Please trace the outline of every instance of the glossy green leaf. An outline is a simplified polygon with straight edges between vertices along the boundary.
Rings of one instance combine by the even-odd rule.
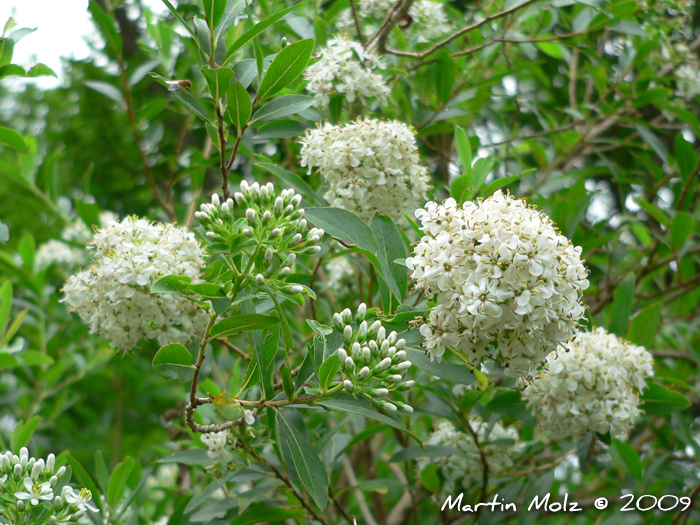
[[[628,321],[631,312],[634,295],[635,281],[633,274],[629,274],[618,286],[614,293],[614,298],[611,309],[607,330],[609,333],[624,337],[627,330]]]
[[[27,144],[23,137],[16,131],[9,128],[4,127],[0,127],[0,145],[8,146],[12,148],[21,152],[27,149]]]
[[[188,382],[192,380],[194,374],[195,368],[192,363],[192,356],[188,350],[183,345],[176,343],[172,343],[161,347],[154,357],[152,366],[155,373],[160,377],[167,380],[176,380],[180,382]]]
[[[207,82],[210,93],[215,100],[219,100],[227,93],[234,75],[233,69],[225,68],[211,69],[208,65],[202,66],[202,72]]]
[[[256,165],[264,169],[274,175],[301,194],[305,198],[313,204],[327,204],[322,194],[313,189],[306,181],[297,175],[282,168],[274,164],[265,163],[261,163]]]
[[[213,337],[228,337],[243,332],[263,329],[278,324],[281,318],[254,313],[248,314],[237,315],[222,319],[211,328],[210,335]]]
[[[676,251],[680,250],[693,232],[695,224],[695,220],[683,211],[677,211],[671,223],[670,237],[669,239],[671,247]]]
[[[443,360],[439,362],[435,359],[431,360],[431,358],[425,355],[425,351],[406,347],[407,356],[407,360],[411,361],[417,368],[452,383],[456,383],[466,385],[470,385],[476,381],[476,376],[470,369],[462,365],[456,365],[450,364]]]
[[[622,464],[626,471],[636,480],[641,480],[642,474],[642,466],[638,452],[627,443],[614,438],[612,441],[612,446],[614,453],[617,457],[618,461]]]
[[[264,122],[289,116],[300,112],[310,107],[313,103],[314,99],[311,97],[303,95],[285,95],[271,101],[258,109],[253,116],[252,122]]]
[[[264,100],[274,95],[286,87],[299,77],[304,72],[312,54],[314,46],[314,39],[305,39],[294,43],[283,48],[277,55],[271,64],[262,80],[257,97],[258,102]]]
[[[323,390],[327,390],[337,375],[340,368],[340,362],[337,355],[332,355],[321,364],[318,378],[320,386]]]
[[[115,468],[110,477],[107,494],[107,501],[110,507],[114,509],[121,500],[125,493],[128,485],[128,480],[130,475],[136,464],[135,460],[127,455],[125,460],[119,463]]]
[[[18,422],[12,432],[11,437],[11,449],[14,454],[19,454],[20,448],[27,446],[31,437],[42,419],[40,416],[35,416],[25,423],[22,421]]]
[[[681,411],[687,408],[691,405],[690,401],[683,395],[675,391],[666,388],[655,383],[650,383],[647,388],[640,397],[641,404],[640,409],[648,416],[652,416],[667,415],[671,413]]]
[[[229,117],[233,125],[240,134],[250,119],[252,112],[252,102],[249,94],[243,85],[240,82],[236,81],[229,86],[226,95],[227,100]]]
[[[650,348],[658,331],[659,324],[661,320],[661,313],[663,307],[661,303],[655,303],[648,306],[633,318],[625,335],[625,339],[630,342],[643,347]]]
[[[210,30],[213,32],[223,18],[227,3],[226,0],[202,0],[205,17],[208,23]]]
[[[229,525],[253,525],[261,523],[268,523],[292,520],[303,515],[303,509],[267,507],[254,507],[247,510],[232,520]]]

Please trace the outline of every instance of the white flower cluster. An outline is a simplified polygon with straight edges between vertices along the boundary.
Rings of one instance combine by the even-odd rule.
[[[330,102],[330,97],[338,94],[343,95],[346,100],[351,103],[355,101],[358,96],[375,98],[382,104],[386,104],[390,90],[386,84],[382,75],[373,71],[375,69],[386,69],[379,56],[364,49],[361,44],[353,41],[342,35],[338,35],[327,43],[327,47],[319,53],[320,60],[307,68],[304,74],[304,79],[308,82],[307,90],[315,96],[315,106],[327,106]]]
[[[36,264],[39,269],[44,269],[54,264],[71,270],[88,262],[89,258],[85,249],[76,245],[84,245],[90,240],[92,233],[90,228],[78,217],[66,227],[61,234],[61,240],[53,239],[39,246],[35,259]],[[101,225],[105,226],[117,221],[117,216],[112,212],[107,211],[101,213],[99,217]]]
[[[580,258],[581,250],[559,233],[547,215],[500,191],[483,201],[467,202],[461,207],[451,198],[441,204],[430,202],[415,212],[425,235],[416,246],[414,255],[405,260],[416,287],[429,297],[437,295],[427,321],[420,329],[429,352],[440,359],[447,345],[464,352],[474,367],[498,351],[507,376],[523,377],[532,373],[559,344],[568,340],[576,333],[579,321],[585,314],[579,298],[581,291],[588,287],[587,272]]]
[[[229,431],[226,429],[219,432],[214,432],[202,434],[201,440],[208,448],[207,454],[212,459],[216,460],[220,459],[225,462],[231,461],[232,457],[232,453],[226,449]]]
[[[355,270],[350,261],[348,256],[341,256],[333,258],[324,265],[326,276],[324,285],[330,290],[340,293],[347,291],[352,286],[349,280],[355,276]]]
[[[115,348],[130,351],[142,337],[157,339],[161,345],[174,342],[183,344],[202,333],[207,319],[206,313],[194,303],[183,297],[172,294],[151,294],[151,286],[161,278],[170,275],[181,275],[189,277],[193,283],[197,283],[204,264],[204,252],[192,233],[185,228],[152,223],[145,219],[128,217],[120,222],[115,222],[97,231],[90,246],[96,250],[92,265],[69,279],[64,287],[65,296],[63,301],[91,327],[91,333],[103,333]]]
[[[490,476],[497,477],[500,472],[513,465],[513,457],[523,447],[518,441],[519,436],[516,429],[503,427],[500,423],[489,425],[476,415],[471,415],[468,421],[480,444],[477,446],[472,435],[457,430],[449,420],[442,420],[437,423],[435,429],[424,443],[428,445],[441,445],[455,448],[455,453],[448,456],[421,459],[418,463],[418,471],[423,470],[429,463],[435,463],[445,479],[442,492],[452,495],[458,488],[459,481],[464,490],[481,483],[483,475],[483,465],[479,447],[485,456]]]
[[[688,99],[692,99],[700,95],[700,69],[698,69],[697,65],[684,64],[675,71],[677,92],[676,90],[676,95]]]
[[[418,43],[423,43],[431,41],[451,31],[452,27],[448,20],[442,3],[431,0],[416,0],[408,11],[412,21],[408,31],[407,37]],[[369,38],[375,33],[381,20],[385,18],[388,11],[393,5],[392,0],[358,0],[356,4],[364,36]],[[353,35],[357,34],[351,9],[345,9],[338,17],[336,24],[337,30]]]
[[[78,521],[87,511],[100,512],[90,503],[91,495],[90,491],[84,488],[77,494],[69,484],[70,477],[65,466],[57,468],[55,454],[49,454],[46,460],[30,457],[27,447],[22,447],[19,456],[8,451],[0,455],[0,517],[16,523],[28,523],[33,520],[23,520],[30,517],[33,507],[40,505],[49,511],[43,522],[49,525]]]
[[[207,237],[216,242],[228,244],[234,249],[240,249],[252,261],[244,276],[261,286],[266,285],[285,292],[296,294],[305,291],[301,285],[287,285],[286,279],[295,263],[297,255],[310,255],[318,253],[322,249],[320,245],[325,232],[319,228],[308,229],[308,223],[304,216],[304,209],[299,207],[303,198],[291,189],[284,189],[278,197],[271,182],[260,186],[256,181],[251,186],[244,180],[240,186],[241,191],[235,193],[235,205],[232,198],[221,204],[218,195],[213,194],[211,204],[203,204],[195,216],[207,232]],[[234,213],[236,204],[245,210],[245,219],[238,220]],[[262,261],[257,257],[263,254]]]
[[[618,435],[626,433],[633,425],[640,412],[638,393],[645,388],[645,379],[653,375],[653,363],[651,354],[642,347],[631,344],[599,328],[592,332],[580,333],[567,345],[567,350],[550,355],[545,366],[536,375],[533,382],[524,389],[523,394],[528,403],[527,407],[538,419],[540,427],[551,432],[553,439],[582,436],[588,431]]]
[[[429,187],[427,169],[421,166],[413,133],[410,127],[398,121],[382,121],[367,117],[341,126],[334,126],[328,123],[321,127],[307,132],[301,143],[301,166],[308,166],[309,173],[316,167],[330,187],[324,196],[333,206],[346,209],[368,221],[377,209],[394,218],[400,217],[403,211],[416,209],[417,203],[423,200]]]
[[[347,309],[333,315],[334,325],[343,335],[343,346],[338,349],[337,354],[339,359],[344,390],[354,395],[361,394],[375,401],[387,411],[395,412],[397,409],[407,413],[413,413],[413,408],[409,405],[397,400],[393,402],[377,400],[394,392],[409,391],[415,384],[414,380],[405,380],[406,373],[413,365],[406,357],[406,340],[397,338],[397,334],[394,330],[387,336],[385,328],[378,319],[369,325],[365,319],[367,308],[363,302],[358,308],[355,319],[357,327],[353,328],[351,311]]]

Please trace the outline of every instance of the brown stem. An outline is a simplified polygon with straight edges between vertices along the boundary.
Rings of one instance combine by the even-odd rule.
[[[375,47],[379,53],[385,52],[387,39],[393,28],[398,22],[406,16],[414,0],[398,0],[388,12],[386,17],[380,26],[378,30],[367,43],[366,47],[369,48]]]
[[[362,45],[365,46],[364,36],[362,33],[359,17],[355,0],[349,0],[356,32],[359,40]]]
[[[166,212],[171,222],[175,222],[177,219],[172,203],[172,199],[164,200],[160,193],[159,189],[152,172],[148,164],[148,160],[145,152],[142,147],[142,140],[138,128],[138,124],[135,115],[131,93],[131,87],[129,86],[125,62],[121,52],[118,56],[122,89],[127,110],[127,114],[136,144],[141,160],[147,181],[159,206]]]
[[[229,185],[229,175],[230,171],[226,159],[226,140],[224,134],[224,130],[223,117],[220,109],[219,102],[217,99],[216,104],[216,113],[218,125],[219,146],[220,156],[220,169],[222,176],[222,185],[221,183],[223,199],[225,201],[229,198],[230,194],[228,187]]]

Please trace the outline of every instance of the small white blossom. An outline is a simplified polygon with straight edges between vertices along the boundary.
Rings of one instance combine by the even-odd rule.
[[[203,434],[201,437],[202,442],[208,447],[208,456],[216,461],[219,457],[223,461],[227,462],[232,459],[232,455],[230,451],[226,450],[227,440],[229,431],[226,429],[222,431]]]
[[[373,53],[365,50],[362,45],[349,39],[343,35],[338,35],[327,43],[327,47],[320,52],[321,59],[307,68],[304,74],[304,79],[308,82],[307,90],[315,96],[315,106],[327,106],[332,95],[342,94],[349,103],[354,102],[358,96],[375,98],[384,105],[390,92],[381,74],[373,72],[375,68],[386,69],[380,57]]]
[[[460,208],[452,197],[441,204],[429,202],[415,213],[425,235],[416,245],[414,255],[406,260],[413,282],[427,296],[435,299],[436,306],[431,309],[428,320],[419,328],[430,355],[440,358],[448,346],[464,352],[473,366],[479,365],[487,358],[499,355],[507,376],[524,377],[538,367],[559,344],[568,340],[576,332],[579,320],[584,316],[584,308],[580,301],[580,292],[588,287],[587,272],[580,258],[581,250],[558,232],[547,215],[500,191],[482,201],[464,203]]]
[[[457,488],[457,482],[461,481],[462,488],[468,488],[482,482],[483,472],[483,466],[481,455],[473,437],[469,433],[458,431],[449,420],[441,420],[437,424],[435,429],[424,443],[430,445],[439,445],[453,447],[456,453],[447,456],[421,459],[418,463],[418,471],[423,470],[429,463],[435,463],[446,480],[442,491],[451,495]],[[469,423],[477,438],[481,449],[486,459],[490,476],[497,477],[500,472],[513,465],[513,456],[519,452],[523,445],[518,442],[518,432],[513,428],[503,427],[500,423],[496,423],[492,426],[483,421],[477,416],[469,416]]]
[[[640,412],[638,393],[645,388],[645,379],[654,375],[652,355],[642,347],[631,344],[599,328],[592,332],[580,333],[566,346],[567,350],[549,355],[546,365],[536,375],[534,381],[524,389],[523,394],[528,403],[527,407],[537,417],[540,427],[551,432],[553,440],[583,436],[587,431],[620,435],[630,430]]]
[[[93,512],[100,512],[97,508],[90,504],[90,501],[92,497],[91,491],[83,487],[77,495],[72,489],[65,493],[65,500],[70,504],[75,504],[79,510],[85,512],[89,510]]]
[[[685,64],[676,69],[675,73],[677,90],[675,95],[688,99],[694,98],[700,94],[700,69],[696,66]]]
[[[412,129],[401,122],[376,120],[366,117],[341,126],[334,126],[328,123],[321,127],[308,131],[301,143],[301,166],[308,166],[309,173],[316,167],[330,187],[325,196],[333,206],[350,210],[368,221],[377,209],[393,218],[399,218],[403,211],[416,209],[417,203],[424,199],[428,188],[427,168],[421,166]]]
[[[423,43],[431,41],[450,32],[452,27],[448,20],[442,3],[431,0],[417,0],[412,5],[408,13],[413,21],[407,31],[407,38],[418,43]],[[394,3],[390,0],[356,0],[358,15],[361,20],[362,31],[366,37],[371,37],[377,30],[382,20],[386,17],[387,13]],[[338,30],[352,35],[356,34],[354,21],[351,9],[346,9],[339,14],[336,24]]]
[[[96,250],[92,266],[71,277],[64,287],[65,296],[63,300],[91,327],[91,333],[103,333],[115,347],[127,351],[133,348],[142,337],[157,338],[160,344],[176,342],[184,344],[202,332],[207,318],[205,312],[192,302],[174,294],[150,294],[150,287],[161,278],[170,275],[184,275],[197,283],[204,263],[204,252],[192,233],[185,228],[152,223],[145,219],[128,217],[122,221],[113,223],[97,231],[90,246]]]
[[[20,500],[29,500],[32,505],[38,505],[41,500],[45,501],[53,499],[53,492],[49,482],[38,483],[29,477],[24,479],[24,485],[27,490],[26,492],[22,491],[15,493],[15,497]]]

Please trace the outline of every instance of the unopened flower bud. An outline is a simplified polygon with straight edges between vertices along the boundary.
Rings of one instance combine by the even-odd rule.
[[[397,407],[392,403],[388,402],[384,402],[383,404],[382,402],[382,408],[383,408],[389,412],[395,412],[397,411]]]
[[[206,232],[206,236],[210,239],[214,240],[219,236],[214,232]]]
[[[406,341],[403,339],[399,339],[396,343],[396,345],[395,345],[398,350],[402,350],[406,345]]]
[[[47,522],[47,525],[54,525],[57,523],[57,519],[56,516],[52,516],[54,515],[50,516]]]
[[[301,219],[299,222],[299,226],[298,224],[299,229],[305,230],[307,228],[308,224],[309,223],[305,220],[307,219]]]
[[[356,322],[363,322],[365,319],[367,308],[365,303],[361,303],[358,307],[356,315]]]
[[[295,294],[302,293],[304,289],[303,288],[302,286],[296,284],[291,286],[290,287],[290,293]]]
[[[388,380],[394,383],[398,383],[398,382],[402,381],[403,377],[399,374],[394,374],[396,375],[391,375]]]
[[[257,274],[256,279],[257,284],[261,286],[265,284],[265,279],[263,275],[261,274]]]
[[[363,341],[366,339],[368,328],[366,321],[362,321],[358,327],[358,339],[359,339]]]
[[[414,412],[414,410],[412,406],[404,403],[404,404],[401,405],[400,409],[404,412],[409,414]]]
[[[368,330],[368,337],[372,338],[376,338],[378,332],[381,327],[382,326],[380,321],[376,320],[370,327]]]
[[[53,501],[53,504],[54,508],[61,509],[59,508],[63,507],[64,502],[62,497],[60,496],[56,496]]]
[[[381,355],[383,356],[387,356],[390,345],[388,341],[389,340],[385,340],[381,342],[380,351]]]
[[[63,466],[59,468],[56,474],[59,478],[64,475],[66,471],[66,467],[64,466]]]
[[[338,330],[343,330],[345,325],[343,322],[341,315],[338,313],[334,313],[333,317],[333,321],[335,325]]]
[[[274,204],[275,209],[279,212],[283,212],[282,211],[284,208],[284,203],[282,198],[278,196],[279,197],[276,197]]]
[[[292,198],[292,203],[294,206],[298,206],[301,202],[302,200],[302,196],[298,194]]]
[[[358,377],[362,380],[366,379],[369,375],[370,374],[370,370],[368,366],[364,366],[358,373]]]
[[[292,238],[291,243],[293,245],[299,244],[300,243],[302,239],[302,235],[300,233],[296,233]]]
[[[378,343],[379,343],[383,342],[386,338],[386,330],[382,325],[378,330],[376,339]]]
[[[362,354],[362,351],[361,346],[359,342],[355,342],[352,344],[351,351],[352,355],[354,359],[360,359]]]
[[[354,386],[352,382],[349,380],[344,380],[343,385],[344,389],[348,391],[348,392],[352,392],[354,390]]]
[[[339,348],[337,352],[341,365],[344,365],[345,361],[348,357],[347,353],[343,347]]]
[[[353,357],[348,356],[345,361],[345,368],[349,370],[353,370],[355,366],[355,364],[352,358]]]
[[[291,267],[292,266],[295,264],[296,258],[296,254],[293,253],[288,256],[286,261],[286,265]]]
[[[272,259],[274,254],[274,251],[272,247],[268,247],[265,252],[264,259],[265,261],[269,263]]]
[[[217,193],[214,193],[211,198],[211,203],[217,207],[221,206],[220,205],[220,201],[219,197]]]
[[[340,313],[346,325],[349,325],[352,321],[352,315],[351,311],[347,308]]]
[[[49,482],[51,487],[55,487],[56,484],[58,480],[57,476],[53,475],[50,479]]]
[[[280,276],[285,277],[290,274],[291,270],[289,267],[284,267],[279,271]]]
[[[37,461],[32,467],[30,476],[33,480],[37,480],[39,476],[43,471],[43,461],[40,465]]]
[[[249,207],[246,211],[246,218],[249,223],[251,223],[255,221],[256,213],[254,209]]]
[[[406,352],[402,350],[398,352],[396,352],[393,356],[394,363],[395,362],[401,362],[405,360],[406,358]]]
[[[396,347],[392,346],[388,349],[387,354],[387,356],[393,358],[396,352]],[[394,360],[395,362],[398,360]]]
[[[23,468],[21,464],[19,463],[18,463],[14,465],[14,477],[16,478],[20,478],[22,475]]]
[[[403,372],[409,369],[412,365],[411,361],[406,360],[399,363],[396,367],[398,371]]]
[[[391,358],[386,357],[377,366],[377,371],[381,372],[382,371],[386,370],[392,363]]]
[[[279,228],[274,228],[271,232],[271,237],[274,238],[275,238],[281,235],[281,229]]]
[[[24,511],[26,507],[24,501],[20,500],[18,502],[17,500],[16,506],[19,511]]]
[[[379,397],[383,396],[387,396],[389,394],[389,390],[385,388],[378,388],[374,390],[374,395],[375,395]]]
[[[408,390],[414,387],[416,383],[415,382],[414,380],[409,380],[404,382],[399,385],[399,390],[404,391]]]
[[[346,344],[350,344],[352,342],[353,336],[353,331],[351,326],[346,324],[343,330],[343,339]]]
[[[262,220],[264,224],[267,224],[270,220],[272,216],[271,212],[268,210],[266,210],[263,214],[263,218]]]
[[[52,472],[54,472],[53,471],[55,467],[55,455],[51,452],[47,457],[46,466],[46,470]]]
[[[368,347],[364,347],[362,350],[362,358],[364,362],[369,363],[371,359],[371,351]]]
[[[397,334],[396,331],[392,331],[389,335],[387,339],[392,345],[396,343],[397,338]]]

